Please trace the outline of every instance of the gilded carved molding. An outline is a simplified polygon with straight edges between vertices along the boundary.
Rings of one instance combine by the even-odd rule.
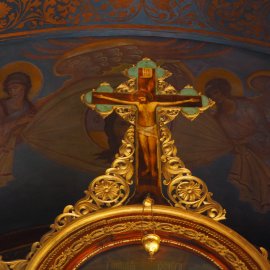
[[[261,248],[263,255],[238,234],[225,226],[203,216],[172,207],[162,206],[153,206],[153,216],[148,208],[143,209],[142,205],[133,205],[107,209],[90,214],[82,216],[67,225],[64,229],[59,231],[45,242],[42,249],[38,249],[25,260],[20,260],[12,262],[6,262],[0,261],[0,270],[56,270],[65,269],[70,263],[80,265],[84,260],[103,252],[107,249],[130,244],[140,244],[142,234],[146,231],[154,231],[161,236],[161,245],[171,244],[177,246],[186,248],[193,252],[198,254],[213,262],[220,269],[253,270],[268,270],[270,265],[268,264],[265,249]],[[88,249],[88,253],[84,253],[84,258],[80,257],[81,252]],[[211,254],[210,258],[207,254]]]
[[[205,110],[212,106],[214,102],[210,100],[209,105],[199,110],[198,113],[191,117],[183,113],[180,108],[160,108],[157,113],[159,119],[161,156],[160,161],[163,181],[162,182],[167,189],[167,197],[173,206],[182,208],[187,210],[205,214],[216,221],[225,219],[226,210],[222,208],[222,206],[211,198],[212,194],[208,190],[207,185],[200,179],[192,175],[191,171],[186,168],[183,161],[177,156],[177,149],[172,138],[171,132],[166,125],[167,124],[177,117],[180,112],[186,117],[192,120]],[[176,94],[176,91],[174,87],[163,80],[172,74],[168,74],[165,78],[158,80],[158,93],[163,94]]]
[[[173,225],[167,222],[158,222],[136,221],[132,222],[120,223],[102,227],[95,230],[88,234],[87,234],[80,238],[74,235],[72,243],[70,243],[69,247],[62,251],[60,255],[54,260],[54,264],[50,266],[45,262],[41,265],[40,270],[46,269],[53,270],[59,270],[63,269],[70,261],[84,249],[96,241],[101,241],[105,237],[109,235],[114,235],[132,232],[133,231],[150,231],[154,228],[159,232],[174,233],[190,239],[198,241],[213,249],[222,256],[224,256],[229,263],[234,266],[236,270],[248,270],[248,269],[235,253],[231,252],[227,247],[221,244],[216,240],[203,233],[198,233],[196,230],[183,228],[182,226]],[[141,238],[137,238],[133,243],[140,243]],[[254,270],[259,269],[254,265]],[[192,250],[197,253],[198,253],[198,250]],[[134,240],[132,236],[130,240],[130,241]],[[97,253],[93,252],[92,256]],[[89,254],[88,259],[91,257]],[[117,243],[121,245],[121,242]],[[201,255],[205,255],[202,252]]]
[[[117,105],[119,106],[114,106],[114,111],[126,121],[134,125],[136,120],[136,108],[133,106],[125,106]],[[131,93],[136,91],[136,79],[134,78],[132,78],[127,81],[122,83],[116,88],[116,92],[119,93]]]
[[[18,260],[10,262],[6,262],[2,261],[2,259],[0,256],[0,270],[24,270],[26,267],[28,263],[28,261],[26,260]]]
[[[143,212],[142,206],[136,205],[108,209],[91,215],[87,215],[70,224],[64,231],[59,232],[56,243],[53,238],[46,243],[46,252],[38,252],[33,260],[26,269],[53,270],[63,269],[71,263],[79,265],[81,261],[78,256],[82,252],[88,250],[88,253],[84,253],[86,258],[90,258],[98,253],[105,251],[104,246],[109,246],[112,248],[126,244],[137,239],[134,243],[139,243],[144,231],[154,231],[161,236],[161,245],[168,241],[173,240],[196,249],[192,251],[199,254],[199,249],[204,254],[211,254],[211,258],[216,262],[219,269],[256,270],[267,270],[269,266],[266,259],[252,246],[240,236],[228,228],[210,219],[188,212],[171,207],[159,206],[153,206],[153,213],[154,217],[153,219],[149,210]],[[227,264],[228,268],[222,268],[221,264],[217,263],[221,260],[223,266]],[[117,244],[114,243],[118,239],[120,239]]]
[[[200,179],[192,175],[191,171],[186,168],[182,160],[177,155],[177,150],[172,139],[170,130],[164,125],[160,126],[161,156],[161,167],[163,179],[163,183],[167,188],[167,195],[170,202],[173,206],[183,208],[187,210],[205,214],[209,217],[215,220],[220,220],[225,219],[226,210],[222,208],[222,206],[211,198],[212,194],[208,190],[206,184]]]

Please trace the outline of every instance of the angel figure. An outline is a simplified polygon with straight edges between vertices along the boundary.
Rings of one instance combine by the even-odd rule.
[[[228,174],[228,178],[239,190],[240,199],[249,202],[257,212],[267,213],[270,209],[270,128],[266,118],[262,111],[254,101],[254,99],[235,95],[233,93],[239,94],[239,89],[234,89],[230,80],[223,76],[213,76],[213,78],[205,81],[204,88],[205,94],[216,102],[216,109],[214,113],[207,112],[192,124],[182,121],[174,125],[174,132],[178,134],[180,154],[187,165],[193,167],[198,167],[211,162],[224,155],[229,153],[233,154],[233,161],[232,166]]]
[[[41,99],[34,103],[31,100],[41,87],[43,80],[40,70],[35,66],[27,62],[13,62],[2,68],[1,76],[2,84],[2,90],[0,102],[0,186],[4,186],[9,181],[13,179],[13,167],[14,151],[16,146],[22,139],[21,135],[26,126],[30,123],[40,107],[45,103],[46,99]]]

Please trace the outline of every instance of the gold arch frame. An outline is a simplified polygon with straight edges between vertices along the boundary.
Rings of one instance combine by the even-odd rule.
[[[156,232],[161,238],[161,245],[169,245],[185,249],[204,257],[214,263],[219,269],[226,270],[232,269],[241,270],[267,270],[270,266],[266,258],[257,249],[241,236],[231,229],[211,219],[198,214],[167,206],[155,205],[152,207],[153,219],[150,208],[143,209],[143,205],[128,205],[98,211],[81,217],[70,223],[56,234],[45,242],[41,249],[39,249],[27,264],[26,270],[58,270],[62,269],[66,270],[77,269],[83,262],[100,253],[121,246],[133,244],[139,244],[144,230],[150,230],[154,227]]]

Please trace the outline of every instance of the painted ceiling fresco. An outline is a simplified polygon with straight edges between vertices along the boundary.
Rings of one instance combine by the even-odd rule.
[[[0,232],[2,238],[14,231],[26,231],[32,228],[47,227],[66,205],[72,204],[81,197],[89,182],[108,167],[119,146],[127,125],[121,118],[114,114],[104,119],[81,103],[80,96],[105,81],[115,87],[127,80],[122,71],[136,63],[144,57],[149,57],[173,74],[167,81],[180,91],[187,84],[193,84],[196,89],[209,95],[217,105],[192,122],[180,116],[169,125],[178,148],[179,155],[191,171],[206,182],[215,199],[227,210],[227,220],[222,221],[257,246],[270,247],[270,166],[270,133],[269,90],[270,82],[268,13],[270,4],[266,1],[227,1],[45,1],[0,1],[0,83],[0,119],[1,123],[0,138],[0,209],[1,213]],[[13,102],[23,92],[9,87],[12,80],[24,85],[23,98],[18,102]],[[209,81],[215,88],[224,89],[219,93],[204,90]],[[9,244],[1,244],[2,254],[8,253]],[[224,100],[229,100],[232,106],[224,106]]]
[[[106,34],[116,36],[123,34],[151,35],[156,31],[156,35],[197,39],[218,41],[227,44],[239,44],[253,48],[260,47],[261,50],[269,51],[269,15],[270,3],[266,0],[257,1],[253,0],[242,1],[244,0],[231,1],[217,0],[213,1],[207,0],[183,0],[179,1],[173,0],[166,1],[144,0],[111,0],[107,1],[89,0],[15,0],[0,1],[0,38],[4,39],[20,37],[30,37],[28,35],[73,36],[75,30],[77,35],[84,35],[93,34],[100,36]]]

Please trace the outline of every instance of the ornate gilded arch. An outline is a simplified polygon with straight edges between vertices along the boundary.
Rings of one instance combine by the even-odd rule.
[[[213,220],[196,213],[192,213],[187,211],[167,206],[155,205],[151,208],[144,208],[143,205],[127,205],[98,211],[94,213],[83,216],[75,220],[52,237],[48,239],[41,249],[37,251],[27,265],[26,270],[54,270],[63,269],[67,270],[76,269],[86,261],[108,250],[127,245],[141,244],[141,240],[145,231],[150,231],[154,229],[161,239],[161,246],[171,246],[189,251],[203,257],[207,260],[215,265],[220,269],[254,270],[259,269],[265,270],[269,269],[269,264],[259,251],[246,240],[237,233],[229,228]]]

